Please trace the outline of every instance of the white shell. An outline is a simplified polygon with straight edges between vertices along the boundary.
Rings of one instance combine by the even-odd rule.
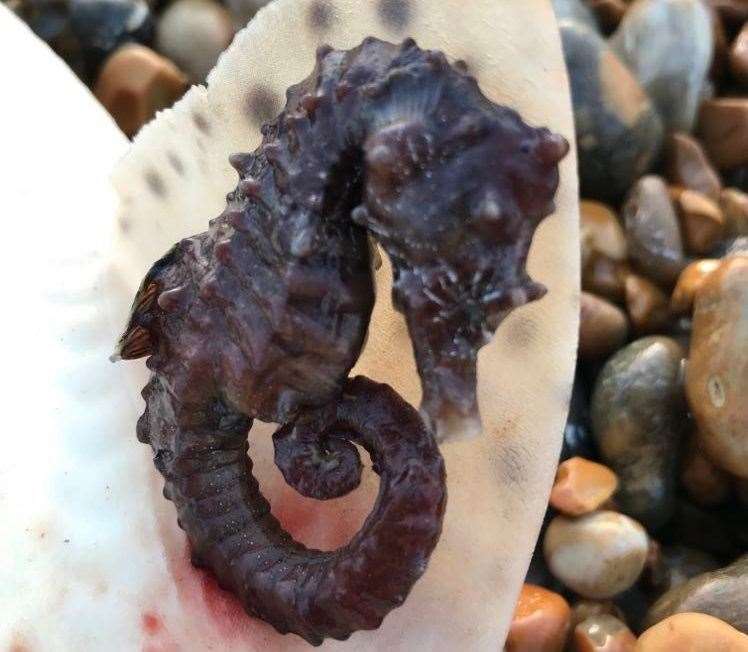
[[[411,21],[400,30],[383,22],[380,7],[398,7],[398,0],[278,0],[259,12],[210,74],[208,88],[194,87],[175,110],[165,112],[142,132],[114,176],[122,201],[119,214],[105,177],[126,149],[126,140],[64,65],[4,8],[0,6],[0,76],[5,88],[0,110],[0,205],[6,246],[0,259],[7,308],[0,329],[5,346],[4,443],[0,472],[0,605],[0,650],[19,644],[34,650],[169,650],[276,651],[309,649],[298,637],[281,637],[265,625],[236,612],[187,561],[185,541],[145,447],[135,440],[134,425],[143,403],[137,394],[146,376],[141,362],[112,365],[106,360],[125,321],[134,290],[150,264],[177,239],[204,229],[208,219],[219,214],[236,177],[227,161],[228,153],[252,150],[259,141],[258,124],[249,119],[246,106],[269,114],[281,108],[284,88],[308,75],[319,42],[350,48],[369,34],[396,41],[410,34],[421,44],[467,60],[488,97],[518,109],[529,123],[548,126],[573,141],[573,124],[567,82],[551,7],[546,0],[496,1],[409,0]],[[485,429],[482,437],[443,445],[448,473],[449,502],[443,535],[425,575],[403,607],[392,612],[378,631],[356,633],[348,643],[327,642],[325,650],[500,650],[546,504],[554,472],[573,375],[579,293],[576,162],[573,153],[563,162],[557,213],[540,227],[530,256],[530,273],[550,289],[545,299],[513,313],[479,357],[480,403]],[[376,493],[376,479],[370,472],[355,495],[323,505],[296,496],[273,466],[267,425],[252,432],[252,450],[260,480],[279,517],[302,542],[324,548],[339,545],[361,523]],[[419,404],[419,386],[403,321],[390,305],[388,261],[378,272],[378,301],[366,350],[355,371],[389,383],[414,404]],[[311,7],[328,7],[325,29],[312,29]]]

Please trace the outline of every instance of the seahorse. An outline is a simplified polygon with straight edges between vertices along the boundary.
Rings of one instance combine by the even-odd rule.
[[[153,448],[155,465],[165,480],[164,495],[174,503],[193,552],[193,563],[210,568],[222,586],[236,594],[249,614],[318,646],[326,637],[344,640],[357,630],[378,628],[386,614],[404,602],[413,585],[423,574],[440,535],[447,497],[445,469],[436,440],[448,430],[477,430],[476,355],[511,309],[541,297],[545,289],[527,276],[524,263],[536,225],[554,210],[559,161],[568,153],[568,142],[544,128],[529,127],[515,111],[488,101],[463,63],[450,64],[442,52],[423,50],[410,38],[397,45],[370,37],[348,52],[320,47],[312,75],[287,91],[287,106],[275,121],[264,126],[262,144],[255,152],[230,157],[240,179],[222,214],[210,222],[208,231],[180,241],[150,269],[139,290],[115,356],[124,359],[146,357],[152,376],[143,393],[147,408],[137,424],[138,439]],[[355,443],[367,450],[381,484],[373,510],[351,542],[334,551],[311,550],[296,542],[275,519],[253,475],[247,440],[254,419],[282,424],[273,437],[277,463],[287,482],[304,495],[324,500],[346,494],[360,483],[361,463]],[[387,386],[362,377],[348,377],[363,347],[375,297],[370,238],[384,248],[394,268],[393,303],[405,316],[423,389],[422,411],[418,412]]]

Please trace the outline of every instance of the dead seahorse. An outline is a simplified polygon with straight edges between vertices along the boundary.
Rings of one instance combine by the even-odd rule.
[[[327,637],[344,639],[357,630],[377,628],[389,611],[401,604],[424,571],[440,534],[446,499],[445,470],[435,437],[451,429],[477,429],[476,356],[508,312],[545,292],[526,275],[524,265],[534,229],[552,211],[560,161],[568,151],[567,141],[545,129],[529,128],[515,111],[490,103],[461,64],[450,65],[442,53],[422,50],[410,39],[397,46],[370,37],[349,52],[320,48],[312,76],[288,90],[286,108],[276,121],[263,127],[263,143],[255,152],[231,157],[241,179],[207,232],[182,240],[151,268],[139,290],[117,354],[125,360],[145,356],[153,376],[143,392],[147,407],[136,428],[140,440],[153,446],[155,465],[165,478],[164,495],[174,502],[197,563],[212,569],[221,585],[238,596],[248,613],[318,645]],[[288,482],[304,495],[324,499],[342,495],[359,485],[361,465],[355,442],[366,449],[381,480],[376,506],[350,543],[330,553],[306,548],[281,529],[252,474],[247,439],[254,418],[284,424],[274,436],[277,463]],[[384,247],[394,267],[393,300],[406,319],[422,384],[424,419],[388,386],[347,376],[361,352],[374,301],[369,235]]]

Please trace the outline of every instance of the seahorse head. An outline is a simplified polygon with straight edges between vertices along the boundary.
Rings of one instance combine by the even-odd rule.
[[[488,342],[504,317],[514,308],[541,297],[546,289],[529,278],[524,268],[532,236],[541,219],[554,211],[553,198],[559,182],[558,164],[570,148],[564,137],[527,125],[516,112],[486,100],[472,77],[449,65],[440,53],[427,53],[431,56],[396,71],[376,94],[381,106],[386,107],[390,97],[398,99],[395,107],[379,111],[391,120],[369,134],[364,144],[365,178],[363,202],[353,213],[353,220],[367,228],[387,251],[394,268],[393,296],[396,307],[406,315],[423,389],[423,410],[440,437],[480,430],[476,396],[476,360],[478,349]]]

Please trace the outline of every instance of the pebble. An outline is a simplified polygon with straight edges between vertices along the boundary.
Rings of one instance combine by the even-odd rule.
[[[722,504],[728,499],[731,491],[730,477],[723,471],[715,466],[700,450],[696,441],[692,438],[689,442],[681,463],[680,477],[681,483],[693,502],[704,507],[710,507]]]
[[[567,422],[564,429],[562,451],[561,449],[560,461],[579,456],[587,458],[597,458],[596,446],[591,434],[589,411],[589,385],[578,370],[574,381]]]
[[[506,642],[505,652],[560,652],[564,649],[570,626],[570,607],[564,598],[558,594],[536,585],[524,584],[521,590]]]
[[[617,201],[624,195],[634,181],[648,170],[660,148],[663,135],[661,120],[649,99],[631,73],[611,50],[605,41],[594,29],[579,22],[561,20],[560,25],[565,58],[570,78],[577,138],[580,182],[583,196],[594,199]]]
[[[620,607],[612,601],[606,600],[586,600],[582,599],[575,603],[572,608],[571,619],[571,626],[573,630],[577,625],[590,618],[602,615],[609,615],[613,616],[622,622],[625,622],[625,616]]]
[[[681,585],[693,577],[717,569],[719,565],[715,558],[707,553],[698,549],[676,544],[672,546],[664,546],[661,550],[663,562],[668,569],[671,589]]]
[[[712,162],[720,169],[725,169],[748,164],[748,97],[722,97],[707,100],[702,103],[699,120],[698,131],[702,142]]]
[[[564,22],[576,23],[596,31],[598,26],[595,16],[586,3],[582,0],[552,0],[553,6],[558,22],[566,21]]]
[[[627,2],[623,0],[588,0],[588,4],[595,15],[598,23],[605,33],[609,33],[614,31],[619,25],[628,8]]]
[[[725,188],[720,195],[719,202],[725,218],[725,233],[727,237],[731,237],[748,236],[748,194],[745,193],[735,188]]]
[[[603,359],[619,348],[626,341],[628,334],[628,320],[625,313],[618,307],[606,300],[586,292],[582,292],[580,302],[579,356],[586,359]]]
[[[246,25],[262,7],[266,5],[271,0],[226,0],[226,4],[234,17],[238,29]]]
[[[671,617],[652,627],[642,634],[637,643],[636,652],[748,652],[748,636],[716,618],[698,613],[682,613]]]
[[[600,202],[589,200],[581,200],[580,205],[580,235],[582,246],[582,254],[583,264],[591,258],[592,254],[599,254],[615,261],[624,261],[627,256],[627,249],[626,236],[622,226],[616,214],[612,208]]]
[[[703,259],[694,262],[687,266],[680,275],[675,287],[671,296],[670,305],[671,314],[679,315],[690,314],[693,306],[694,298],[707,277],[710,274],[721,265],[721,261],[717,259]]]
[[[582,288],[586,291],[603,297],[613,302],[623,302],[625,298],[625,279],[631,271],[627,263],[611,260],[605,256],[593,253],[582,271]]]
[[[748,478],[748,385],[748,268],[748,256],[730,256],[705,279],[695,298],[692,341],[686,372],[686,392],[692,413],[698,425],[700,446],[713,462],[725,470],[743,478]]]
[[[622,215],[627,236],[629,256],[632,261],[646,276],[663,285],[672,287],[687,263],[684,252],[678,218],[667,187],[663,179],[657,176],[650,175],[642,178],[633,186],[622,208]]]
[[[604,614],[591,617],[576,626],[573,635],[575,652],[634,652],[637,640],[634,635],[624,623],[611,615]]]
[[[682,231],[687,251],[699,255],[704,255],[710,253],[722,238],[725,230],[725,219],[722,211],[717,203],[698,191],[688,189],[678,194],[677,205],[681,221]]]
[[[159,18],[156,35],[156,44],[159,51],[174,61],[187,75],[193,83],[202,83],[216,63],[220,54],[228,47],[234,37],[234,26],[232,18],[226,9],[212,0],[178,0],[169,5]]]
[[[748,633],[748,555],[745,555],[729,566],[713,571],[701,574],[670,590],[660,597],[648,612],[646,623],[651,626],[676,613],[695,612],[711,615],[731,625],[741,632]]]
[[[94,88],[94,94],[109,112],[126,135],[131,137],[160,110],[172,105],[187,89],[187,79],[173,63],[144,46],[131,44],[124,46],[115,52],[105,63],[99,75]]]
[[[625,280],[626,307],[634,331],[638,334],[656,333],[666,330],[670,320],[669,300],[666,294],[657,286],[645,278],[635,274],[629,274]]]
[[[725,507],[704,509],[695,505],[684,498],[680,496],[674,516],[666,527],[668,544],[679,544],[699,549],[722,559],[733,558],[741,552],[739,535],[730,519]]]
[[[640,524],[625,515],[609,511],[599,511],[574,519],[558,515],[547,528],[544,541],[544,553],[551,572],[569,588],[585,598],[608,599],[624,591],[634,584],[644,566],[648,541],[646,532]]]
[[[709,161],[700,143],[687,133],[678,132],[670,135],[667,140],[666,151],[666,160],[667,178],[672,184],[698,191],[715,201],[719,200],[722,187],[722,182],[717,172]]]
[[[748,20],[748,3],[744,0],[708,0],[709,4],[716,10],[725,24],[732,29],[737,30]]]
[[[713,28],[709,12],[701,0],[636,0],[631,6],[610,41],[613,50],[635,75],[655,105],[665,125],[666,131],[691,131],[695,122],[703,88],[711,62],[713,49]]]
[[[616,500],[623,512],[632,516],[653,530],[668,522],[674,511],[678,452],[685,419],[685,409],[681,376],[682,349],[673,339],[662,336],[650,336],[632,342],[609,359],[598,376],[591,403],[593,434],[599,447],[601,458],[618,476],[619,484]]]
[[[88,72],[93,75],[105,58],[121,45],[128,42],[134,42],[150,45],[153,39],[154,29],[154,22],[148,3],[144,0],[68,0],[68,10],[71,29],[79,41],[87,59]]]
[[[746,23],[734,41],[730,50],[729,59],[730,70],[733,77],[737,82],[743,86],[748,86],[748,23]]]
[[[560,512],[569,516],[578,516],[589,513],[598,509],[611,497],[617,488],[618,482],[614,473],[608,467],[581,457],[574,457],[563,462],[559,466],[550,496],[550,505]]]

